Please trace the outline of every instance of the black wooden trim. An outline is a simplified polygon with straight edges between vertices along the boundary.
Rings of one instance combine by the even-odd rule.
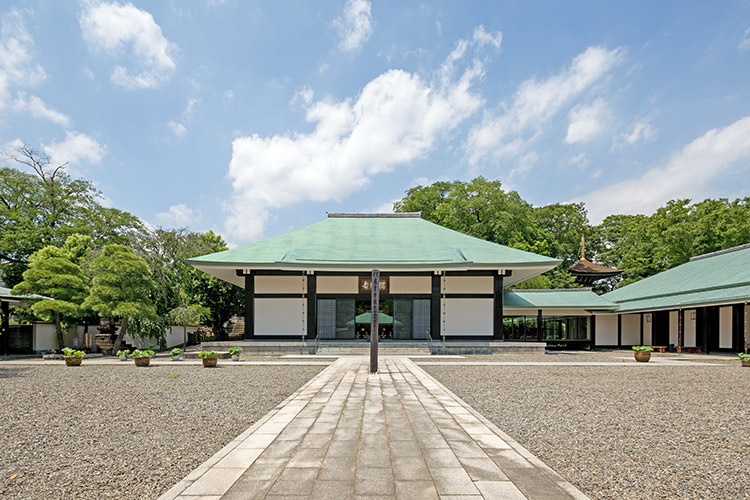
[[[341,294],[317,293],[317,299],[335,299],[342,298],[360,300],[370,300],[370,294]],[[380,300],[407,299],[431,299],[432,295],[430,294],[380,294]]]
[[[431,298],[430,331],[430,335],[433,340],[436,340],[440,338],[441,330],[441,276],[433,274],[431,281]]]
[[[275,299],[290,299],[294,298],[297,299],[301,298],[305,298],[305,294],[299,293],[257,293],[253,295],[257,299],[263,298],[264,299],[272,298]]]
[[[307,340],[313,340],[316,338],[317,328],[317,298],[316,275],[312,274],[307,276]]]
[[[538,309],[537,318],[537,341],[542,341],[542,332],[543,313],[542,309]]]
[[[494,274],[493,289],[494,291],[493,296],[493,340],[500,340],[504,339],[503,296],[503,275]]]
[[[617,344],[618,346],[622,346],[622,315],[618,313],[617,320],[618,318],[617,325]]]
[[[305,275],[305,271],[296,271],[274,270],[254,270],[251,272],[257,276],[300,276]]]
[[[475,299],[479,298],[486,299],[494,299],[494,293],[447,293],[443,296],[448,299]]]
[[[682,347],[684,346],[684,312],[683,308],[678,310],[677,341],[677,346]]]
[[[254,302],[255,298],[254,293],[254,275],[252,272],[245,275],[245,322],[244,339],[249,340],[254,339]]]

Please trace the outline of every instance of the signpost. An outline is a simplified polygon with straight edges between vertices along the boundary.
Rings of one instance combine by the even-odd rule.
[[[370,337],[370,374],[378,374],[378,348],[379,326],[379,308],[380,272],[377,268],[372,270],[371,303],[371,314]]]

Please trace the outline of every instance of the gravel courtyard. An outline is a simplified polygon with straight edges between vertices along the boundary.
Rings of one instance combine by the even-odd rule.
[[[138,499],[156,498],[318,373],[323,366],[251,366],[210,369],[188,365],[136,368],[132,365],[87,365],[78,368],[59,366],[0,366],[0,432],[6,445],[0,454],[0,499],[97,499],[101,498]]]
[[[750,452],[748,446],[750,431],[750,368],[741,368],[737,359],[717,362],[720,366],[424,366],[425,370],[593,499],[750,499]],[[579,361],[608,361],[612,353],[582,353]],[[562,356],[546,355],[544,361],[560,361]],[[495,356],[484,360],[511,361],[509,357]],[[564,357],[575,361],[577,355]]]

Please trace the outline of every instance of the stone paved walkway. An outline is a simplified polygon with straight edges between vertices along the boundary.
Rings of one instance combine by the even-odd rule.
[[[284,402],[162,496],[159,500],[244,500],[270,498],[323,499],[506,499],[587,499],[583,494],[440,384],[407,358],[380,358],[380,375],[369,375],[367,358],[340,358]]]

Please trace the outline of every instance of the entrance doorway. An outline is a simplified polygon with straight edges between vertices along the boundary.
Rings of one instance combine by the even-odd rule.
[[[355,311],[356,315],[354,320],[355,330],[355,338],[362,340],[369,340],[372,316],[371,315],[371,300],[357,300],[355,304]],[[393,339],[394,324],[396,321],[393,316],[393,299],[379,300],[379,307],[380,311],[379,318],[379,339]]]
[[[322,340],[369,340],[371,320],[370,300],[364,297],[342,296],[333,298],[320,298],[317,302],[317,336]],[[386,340],[426,340],[430,334],[430,299],[410,297],[388,296],[379,302],[380,314],[379,320],[380,326],[379,338]]]

